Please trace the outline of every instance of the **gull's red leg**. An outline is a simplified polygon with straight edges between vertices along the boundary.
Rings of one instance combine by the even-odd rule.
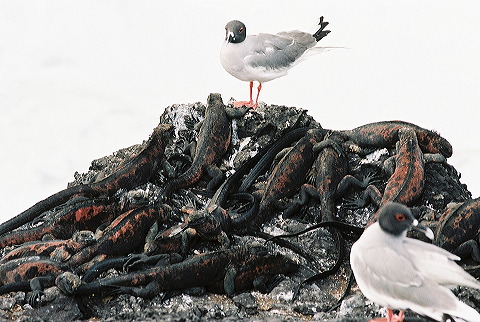
[[[250,90],[250,101],[238,101],[233,103],[234,107],[240,107],[244,106],[249,107],[254,107],[253,101],[253,97],[252,93],[253,89],[253,82],[252,80],[249,84]],[[258,100],[258,95],[257,98]]]
[[[257,94],[255,103],[250,107],[253,107],[254,109],[258,107],[258,100],[260,92],[262,88],[262,85],[259,81],[259,84],[257,88]]]
[[[390,322],[403,322],[405,316],[403,310],[400,310],[398,315],[393,313],[393,311],[389,308],[387,308],[387,321]]]
[[[403,322],[405,317],[404,311],[402,310],[400,310],[398,315],[393,315],[392,320],[394,322]]]
[[[250,102],[253,103],[253,82],[252,80],[249,84],[249,92]]]

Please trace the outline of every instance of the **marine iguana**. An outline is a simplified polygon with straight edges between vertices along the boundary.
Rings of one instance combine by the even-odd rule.
[[[14,291],[32,291],[27,297],[27,302],[33,306],[39,306],[44,288],[49,287],[54,285],[55,279],[58,275],[68,270],[67,264],[38,256],[30,256],[28,257],[23,257],[11,260],[1,265],[0,266],[0,295]]]
[[[12,245],[16,245],[31,241],[40,240],[47,235],[57,239],[64,239],[71,238],[76,231],[87,230],[93,231],[103,224],[111,222],[120,212],[120,206],[112,200],[105,198],[90,199],[83,197],[78,197],[70,200],[61,207],[56,213],[43,216],[34,220],[35,225],[28,225],[27,227],[18,229],[5,234],[0,237],[0,248]]]
[[[326,130],[320,129],[312,129],[307,132],[305,136],[296,143],[284,156],[275,167],[269,177],[264,190],[260,192],[259,208],[257,213],[253,214],[252,218],[245,217],[245,225],[248,221],[249,227],[260,227],[271,215],[274,211],[279,200],[284,197],[288,197],[294,194],[300,187],[304,181],[308,171],[311,167],[316,157],[316,153],[312,150],[315,144],[323,140]]]
[[[93,265],[85,272],[81,278],[81,282],[85,283],[89,283],[108,270],[111,269],[123,270],[127,272],[131,272],[162,265],[168,265],[181,262],[183,259],[181,255],[176,253],[150,255],[144,254],[134,254],[106,259]]]
[[[231,141],[231,118],[238,118],[243,116],[250,109],[243,109],[239,110],[225,107],[220,94],[210,94],[207,100],[207,105],[205,113],[205,117],[200,128],[197,141],[195,146],[192,164],[182,175],[168,182],[162,195],[167,198],[176,190],[190,186],[197,182],[203,175],[206,171],[213,179],[208,183],[207,189],[212,190],[218,186],[223,177],[223,173],[216,165],[222,158],[227,151]]]
[[[300,190],[299,199],[290,204],[283,214],[287,217],[298,211],[299,206],[305,205],[310,197],[320,202],[321,212],[315,215],[314,222],[327,221],[334,221],[336,211],[335,202],[347,192],[353,186],[361,188],[367,187],[375,178],[372,174],[365,177],[362,182],[353,176],[348,174],[348,159],[346,154],[341,147],[342,142],[337,136],[336,132],[329,132],[323,141],[315,145],[313,149],[319,153],[310,171],[310,175],[316,177],[306,180],[315,184],[308,183],[303,184]]]
[[[270,166],[277,155],[279,153],[293,143],[299,140],[304,137],[308,130],[313,128],[303,127],[301,128],[296,128],[289,131],[283,135],[277,140],[273,143],[265,148],[260,152],[262,155],[261,159],[255,164],[248,174],[243,180],[238,190],[241,192],[249,191],[248,190],[258,177],[270,167]]]
[[[390,201],[410,205],[422,194],[425,181],[425,161],[432,161],[441,162],[445,161],[445,157],[441,154],[424,154],[421,149],[417,139],[417,135],[414,129],[409,127],[397,129],[398,140],[395,158],[395,169],[387,181],[383,194],[373,185],[369,185],[364,192],[362,199],[354,201],[346,205],[347,207],[360,208],[366,206],[370,199],[376,206],[380,207]],[[369,220],[368,225],[372,224],[376,219],[376,213]]]
[[[22,257],[31,256],[40,256],[61,262],[65,262],[74,254],[83,248],[94,243],[95,239],[93,232],[89,231],[79,231],[74,234],[71,239],[63,240],[34,241],[25,243],[9,252],[0,260],[0,264],[3,264],[11,260]]]
[[[408,128],[414,130],[421,150],[426,153],[433,153],[431,154],[441,153],[446,159],[452,155],[452,148],[451,144],[437,133],[423,128],[414,124],[402,121],[383,121],[367,124],[350,130],[338,131],[344,138],[362,147],[387,148],[394,147],[399,138],[399,130],[403,128]]]
[[[168,265],[163,265],[115,277],[98,279],[88,283],[78,285],[77,281],[72,281],[72,274],[60,275],[55,283],[65,292],[70,295],[79,296],[98,294],[115,291],[115,293],[124,293],[142,297],[152,297],[163,291],[180,290],[195,287],[204,287],[214,292],[225,293],[230,296],[237,292],[252,288],[255,279],[260,276],[265,275],[288,274],[296,271],[299,265],[283,255],[279,254],[271,255],[265,247],[246,245],[207,253],[191,257],[179,263]]]
[[[67,264],[78,272],[84,272],[94,264],[103,260],[108,257],[119,256],[126,255],[140,247],[144,244],[146,235],[151,227],[155,222],[165,222],[169,219],[170,208],[166,205],[158,207],[153,207],[149,206],[143,207],[129,211],[119,216],[104,230],[103,234],[96,243],[83,249],[74,255],[68,260]]]
[[[447,250],[459,256],[463,259],[470,255],[475,261],[480,262],[480,252],[478,243],[480,234],[480,198],[476,198],[460,203],[451,204],[443,213],[439,220],[435,235],[434,244]]]

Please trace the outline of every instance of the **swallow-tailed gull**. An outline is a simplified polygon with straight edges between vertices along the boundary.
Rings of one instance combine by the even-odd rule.
[[[365,296],[372,301],[387,308],[388,313],[387,321],[403,321],[403,311],[397,316],[393,316],[391,309],[410,309],[419,314],[440,321],[447,317],[459,318],[469,321],[480,321],[480,315],[476,310],[457,299],[447,287],[455,285],[460,285],[480,289],[480,283],[454,262],[460,258],[437,246],[405,236],[410,227],[423,233],[433,240],[433,232],[428,228],[420,226],[408,207],[398,203],[390,202],[378,210],[378,221],[367,228],[357,242],[351,248],[350,263],[358,285]]]
[[[258,99],[263,83],[285,75],[286,75],[289,69],[312,54],[320,52],[325,49],[321,47],[314,47],[318,42],[327,35],[330,31],[324,29],[329,23],[323,21],[323,17],[320,17],[319,27],[317,31],[312,34],[296,30],[284,32],[280,32],[274,35],[263,33],[256,35],[246,35],[246,28],[244,24],[237,20],[230,21],[226,26],[226,37],[220,53],[220,59],[225,70],[235,77],[239,79],[250,83],[250,100],[234,102],[234,106],[239,107],[244,106],[256,108],[258,105]],[[257,96],[255,102],[253,102],[252,91],[254,81],[259,82]]]

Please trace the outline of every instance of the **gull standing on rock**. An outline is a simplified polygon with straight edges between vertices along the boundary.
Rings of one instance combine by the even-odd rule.
[[[257,35],[246,35],[246,28],[244,24],[237,20],[230,21],[226,26],[226,37],[220,53],[220,60],[225,70],[235,77],[239,79],[250,83],[250,101],[239,101],[234,103],[235,108],[243,106],[256,108],[258,105],[258,99],[263,83],[285,75],[286,75],[289,69],[312,54],[321,52],[326,48],[322,47],[314,47],[318,42],[327,35],[330,31],[324,29],[329,23],[324,21],[322,16],[319,23],[319,29],[313,34],[296,30],[285,32],[280,32],[274,35],[262,33]],[[255,102],[253,101],[252,90],[254,81],[259,82],[257,96]]]
[[[398,203],[390,202],[378,210],[378,221],[366,229],[360,238],[352,247],[350,257],[350,263],[358,285],[363,294],[370,300],[388,308],[387,321],[402,321],[404,316],[402,310],[398,316],[393,314],[391,309],[409,309],[421,315],[440,321],[449,317],[458,318],[468,321],[480,321],[480,314],[473,308],[458,300],[447,287],[457,285],[480,289],[480,283],[453,261],[461,258],[437,246],[418,240],[406,237],[407,230],[411,228],[423,232],[428,238],[433,239],[433,232],[428,228],[420,226],[408,207]]]

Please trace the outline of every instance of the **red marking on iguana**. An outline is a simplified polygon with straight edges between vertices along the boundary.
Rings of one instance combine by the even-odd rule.
[[[408,128],[414,130],[420,147],[423,152],[435,154],[440,153],[447,158],[452,155],[452,148],[451,144],[437,133],[407,122],[399,121],[384,121],[364,125],[351,130],[339,131],[340,134],[343,135],[346,140],[349,140],[363,147],[367,147],[384,148],[393,147],[399,139],[399,130],[403,128]]]
[[[435,244],[463,258],[471,255],[475,260],[480,262],[480,253],[478,245],[480,233],[480,198],[468,200],[462,203],[458,203],[447,208],[440,218],[435,235],[434,245]]]
[[[219,94],[209,94],[208,101],[203,122],[199,132],[192,163],[190,167],[179,177],[174,179],[167,183],[163,196],[169,197],[175,190],[193,185],[203,176],[204,172],[209,172],[210,175],[214,175],[218,177],[220,170],[214,166],[222,159],[230,144],[231,138],[231,122],[227,114],[226,109]],[[213,178],[217,180],[209,184],[209,188],[217,184],[218,178]]]
[[[12,260],[0,265],[0,295],[14,291],[22,291],[26,292],[33,291],[27,295],[27,301],[31,306],[36,306],[40,303],[44,288],[53,286],[56,277],[67,270],[67,266],[63,263],[43,258],[39,256],[32,256],[28,257],[24,257]]]
[[[387,181],[383,195],[374,185],[369,185],[366,189],[362,201],[357,202],[358,207],[364,207],[370,198],[379,208],[389,202],[398,202],[406,205],[410,205],[419,198],[423,191],[425,180],[425,160],[424,155],[419,146],[415,130],[409,127],[398,129],[398,135],[397,152],[395,156],[395,170]],[[429,155],[429,159],[437,161],[445,160],[443,156],[438,155]],[[368,225],[372,224],[376,219],[376,214],[369,219]]]
[[[323,139],[326,130],[318,129],[313,129],[308,131],[306,135],[296,143],[293,147],[278,163],[272,172],[268,180],[260,201],[258,212],[252,220],[252,224],[258,227],[270,217],[275,210],[275,205],[281,198],[291,196],[297,191],[304,181],[308,171],[315,160],[316,154],[313,150],[314,145]]]
[[[19,229],[5,234],[0,237],[0,249],[12,245],[16,245],[31,241],[41,240],[44,235],[50,234],[59,239],[66,239],[71,237],[76,231],[85,230],[89,230],[93,231],[101,225],[112,220],[118,215],[119,209],[118,205],[107,199],[98,199],[92,200],[83,198],[79,198],[70,201],[60,210],[55,214],[42,218],[38,225],[24,229]]]
[[[103,234],[96,243],[83,249],[76,254],[68,261],[68,265],[80,272],[84,271],[94,264],[108,257],[125,255],[136,250],[144,244],[146,235],[153,224],[156,222],[162,223],[168,220],[169,208],[165,207],[143,207],[129,211],[119,216],[104,230]],[[89,262],[86,266],[82,264]],[[95,260],[91,261],[95,256]]]
[[[74,235],[71,239],[65,240],[35,241],[25,243],[6,254],[0,261],[0,265],[16,258],[30,256],[40,256],[61,262],[67,261],[70,257],[81,249],[91,244],[95,241],[93,232],[88,231],[80,231]]]

